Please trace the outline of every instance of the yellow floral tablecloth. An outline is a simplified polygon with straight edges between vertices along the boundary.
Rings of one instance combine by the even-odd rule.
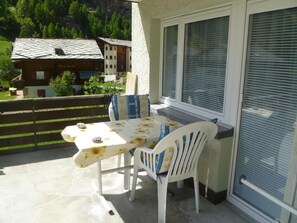
[[[64,140],[70,142],[74,142],[79,151],[73,157],[76,164],[80,167],[85,167],[100,160],[120,154],[128,151],[139,146],[154,147],[158,141],[160,133],[160,127],[163,122],[175,128],[180,128],[182,125],[165,117],[157,115],[153,115],[142,119],[133,119],[110,122],[104,122],[88,124],[86,125],[87,129],[80,129],[75,125],[66,127],[61,133]],[[95,137],[101,137],[102,141],[99,143],[94,143],[92,139]]]

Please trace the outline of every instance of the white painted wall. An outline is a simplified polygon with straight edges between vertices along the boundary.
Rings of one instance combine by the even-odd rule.
[[[55,97],[56,95],[53,89],[49,86],[26,86],[23,91],[24,92],[24,96],[33,97],[38,97],[37,91],[43,89],[45,90],[46,96],[47,97]],[[74,85],[71,87],[75,88],[76,91],[80,91],[82,88],[82,86],[80,85]]]

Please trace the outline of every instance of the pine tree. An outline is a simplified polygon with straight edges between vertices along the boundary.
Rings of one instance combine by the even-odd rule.
[[[24,18],[21,22],[20,38],[21,37],[32,37],[35,32],[35,26],[31,19],[32,18]]]

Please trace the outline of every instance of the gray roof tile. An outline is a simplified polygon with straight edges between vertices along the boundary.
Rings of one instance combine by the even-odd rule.
[[[131,41],[126,40],[112,39],[108,38],[98,37],[98,39],[103,41],[109,44],[110,45],[120,46],[124,46],[131,47]]]
[[[104,59],[100,50],[95,40],[75,39],[48,39],[26,38],[16,38],[13,49],[12,56],[11,55],[12,60],[29,59]],[[61,48],[64,53],[59,55],[55,51],[56,48]]]

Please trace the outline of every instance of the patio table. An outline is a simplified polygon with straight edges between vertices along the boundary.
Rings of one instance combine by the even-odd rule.
[[[132,168],[129,154],[129,150],[141,146],[154,147],[158,141],[160,133],[160,127],[163,122],[175,128],[181,127],[181,124],[163,116],[152,114],[152,116],[144,118],[95,123],[87,124],[85,129],[81,129],[76,125],[66,127],[61,133],[64,140],[70,142],[74,142],[78,149],[78,152],[73,157],[75,164],[80,167],[86,167],[94,163],[98,163],[98,186],[99,194],[102,195],[101,173],[117,172],[122,169],[125,169],[124,182],[125,189],[129,189],[130,181],[129,177],[130,173],[128,168]],[[117,168],[101,171],[101,160],[117,155],[121,154],[124,153],[124,162],[125,166],[121,168]],[[95,137],[100,137],[102,141],[96,142],[92,141]]]

